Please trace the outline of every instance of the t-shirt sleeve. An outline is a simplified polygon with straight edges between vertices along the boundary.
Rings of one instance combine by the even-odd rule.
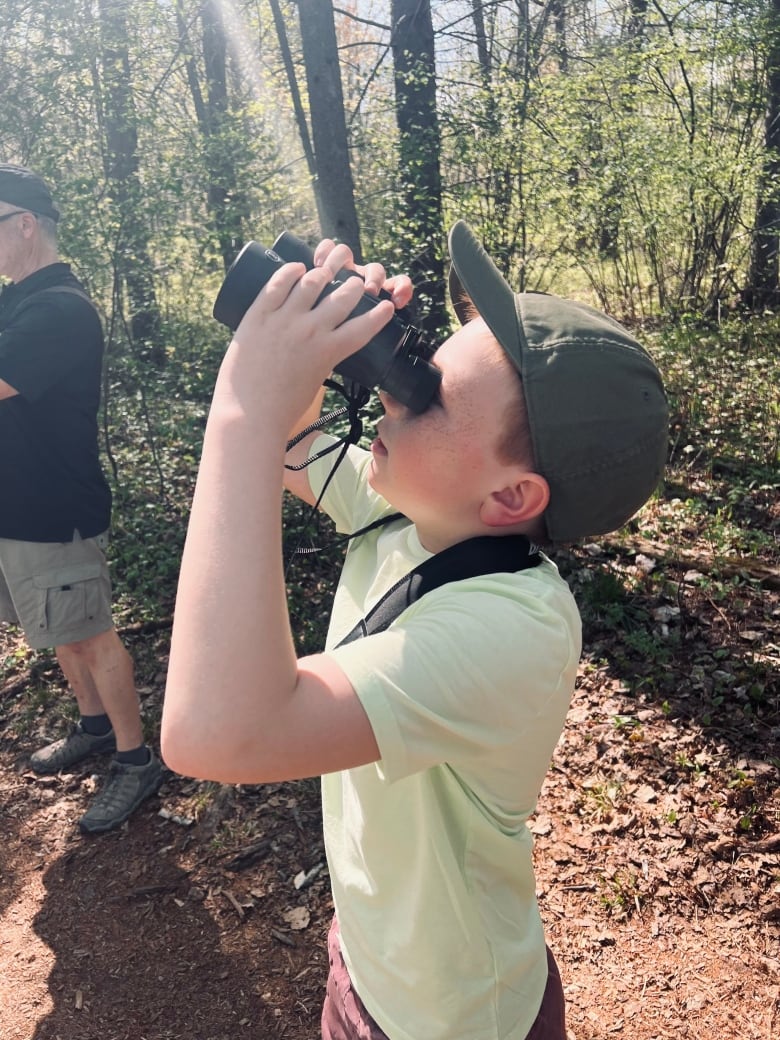
[[[556,740],[571,698],[580,650],[579,620],[573,600],[537,573],[521,575],[491,575],[454,583],[427,594],[405,611],[388,630],[328,651],[349,678],[370,720],[381,753],[380,772],[389,782],[445,762],[462,771],[490,762],[497,768],[512,766],[519,740],[524,748],[549,748]]]
[[[65,375],[82,364],[94,363],[95,357],[102,354],[102,336],[99,317],[91,305],[74,294],[59,293],[56,298],[43,295],[21,305],[8,326],[0,335],[0,377],[27,399],[36,400],[62,380]]]

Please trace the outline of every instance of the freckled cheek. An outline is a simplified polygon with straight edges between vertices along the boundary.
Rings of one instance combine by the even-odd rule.
[[[404,422],[397,425],[391,431],[390,441],[393,455],[407,457],[417,455],[430,450],[431,446],[437,442],[437,435],[428,418],[428,412],[418,417],[413,417]]]

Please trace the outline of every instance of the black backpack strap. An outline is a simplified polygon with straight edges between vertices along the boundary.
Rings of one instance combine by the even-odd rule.
[[[476,537],[454,545],[423,562],[393,585],[372,609],[338,645],[344,645],[357,639],[385,630],[401,612],[426,593],[444,584],[485,574],[515,572],[537,566],[543,558],[539,550],[524,534],[497,537],[485,536]]]
[[[19,313],[23,311],[28,305],[33,305],[38,301],[40,297],[49,294],[57,294],[66,293],[79,297],[88,304],[99,315],[97,308],[94,302],[84,290],[75,286],[55,285],[57,284],[41,288],[25,297],[16,304],[6,320],[8,322]]]
[[[85,291],[75,286],[53,285],[39,290],[32,294],[28,299],[32,299],[36,296],[49,293],[66,293],[77,296],[89,304],[93,309],[97,310],[95,303]]]
[[[52,285],[38,290],[32,295],[37,295],[41,293],[49,293],[53,292],[58,293],[67,293],[77,295],[91,302],[87,293],[82,289],[76,286]]]

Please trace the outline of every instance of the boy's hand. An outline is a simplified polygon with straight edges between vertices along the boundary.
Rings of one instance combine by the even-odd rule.
[[[314,270],[306,271],[301,264],[288,263],[278,269],[244,315],[222,365],[214,397],[213,410],[227,409],[257,422],[266,433],[276,418],[281,423],[285,436],[315,398],[322,383],[337,364],[364,346],[392,318],[394,307],[407,304],[412,294],[411,280],[405,275],[387,280],[382,264],[374,263],[356,269],[349,248],[326,240],[317,247]],[[384,300],[362,315],[349,317],[364,291],[377,292],[381,287],[391,294],[392,302]],[[355,268],[362,278],[347,278],[341,286],[320,299],[322,293],[338,272],[344,267]]]
[[[413,286],[410,278],[405,275],[399,275],[388,278],[384,266],[376,261],[365,265],[355,265],[351,251],[348,246],[336,244],[333,240],[325,239],[319,243],[314,254],[315,266],[321,266],[326,261],[338,271],[343,269],[354,270],[360,275],[364,283],[364,290],[375,297],[382,289],[389,294],[396,309],[400,309],[409,303],[413,295]]]

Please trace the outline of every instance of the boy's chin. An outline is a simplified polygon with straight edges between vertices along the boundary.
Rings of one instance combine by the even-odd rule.
[[[382,479],[381,473],[378,472],[376,461],[372,458],[366,476],[367,482],[371,489],[379,495],[390,501]]]
[[[381,490],[377,486],[377,481],[376,464],[372,458],[366,476],[367,484],[376,492],[381,494]]]

